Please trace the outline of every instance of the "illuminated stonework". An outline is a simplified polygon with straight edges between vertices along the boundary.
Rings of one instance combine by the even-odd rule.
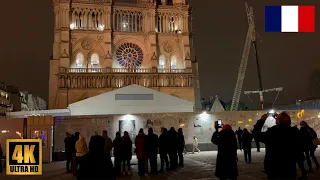
[[[157,1],[141,0],[131,4],[108,0],[53,0],[54,12],[54,32],[53,57],[50,62],[49,103],[49,109],[66,108],[69,104],[132,84],[136,84],[154,89],[190,101],[194,101],[193,78],[190,55],[189,32],[189,7],[184,0],[174,0],[169,4],[164,1]]]

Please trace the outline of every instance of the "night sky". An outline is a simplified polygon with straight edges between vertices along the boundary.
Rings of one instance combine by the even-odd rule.
[[[277,104],[291,103],[298,99],[305,99],[308,95],[308,80],[313,70],[320,67],[319,41],[320,37],[319,29],[320,21],[320,0],[248,0],[249,5],[253,5],[258,34],[263,42],[259,44],[259,49],[262,72],[262,77],[264,88],[284,87],[284,91],[280,94]],[[1,20],[0,67],[0,80],[9,85],[15,85],[24,90],[37,94],[46,99],[48,95],[49,60],[52,53],[53,33],[53,19],[52,0],[10,0],[2,2],[0,14]],[[232,99],[234,89],[248,26],[243,0],[194,0],[194,26],[196,55],[199,62],[200,78],[202,96],[206,98],[212,95],[217,95],[226,102]],[[316,33],[264,33],[264,5],[291,5],[316,5]],[[253,53],[251,53],[243,90],[258,90],[258,81]],[[270,93],[266,95],[266,102],[272,102],[277,93]],[[248,98],[242,94],[242,99],[249,105]],[[258,98],[256,94],[252,98],[258,105]]]

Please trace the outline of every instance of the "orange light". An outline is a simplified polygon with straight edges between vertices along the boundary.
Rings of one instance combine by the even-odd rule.
[[[180,124],[180,127],[184,127],[186,125],[184,124]]]
[[[238,121],[238,124],[242,124],[244,122],[242,121]]]
[[[250,118],[249,117],[248,122],[252,122],[252,119]]]

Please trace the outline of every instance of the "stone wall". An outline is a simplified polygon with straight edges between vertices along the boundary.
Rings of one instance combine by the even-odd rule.
[[[239,127],[251,130],[256,122],[264,112],[254,111],[248,111],[246,112],[217,112],[208,114],[206,113],[173,113],[151,114],[122,115],[98,116],[61,117],[55,119],[54,135],[55,139],[54,146],[54,152],[59,152],[64,150],[63,140],[65,136],[65,132],[73,133],[77,131],[84,135],[88,142],[96,130],[100,135],[103,130],[107,130],[109,135],[112,139],[115,137],[115,133],[120,130],[123,136],[123,131],[128,131],[131,137],[134,139],[140,128],[143,128],[146,134],[149,128],[153,128],[155,133],[159,135],[162,126],[168,129],[173,126],[175,129],[182,128],[185,136],[185,140],[187,144],[191,144],[193,136],[197,136],[200,144],[211,144],[211,137],[214,131],[214,122],[220,118],[224,124],[230,124],[234,130]],[[293,125],[298,125],[300,120],[305,120],[319,135],[320,133],[319,119],[320,120],[319,111],[315,110],[311,111],[288,111],[289,115],[291,116]]]

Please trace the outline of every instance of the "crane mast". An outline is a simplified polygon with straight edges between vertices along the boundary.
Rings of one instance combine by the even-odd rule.
[[[240,99],[244,80],[247,67],[251,44],[256,41],[256,31],[253,14],[253,8],[248,6],[248,5],[249,4],[245,3],[246,10],[249,27],[248,28],[246,39],[243,52],[241,61],[238,74],[236,85],[234,92],[234,93],[231,106],[231,111],[237,111],[238,109]]]

